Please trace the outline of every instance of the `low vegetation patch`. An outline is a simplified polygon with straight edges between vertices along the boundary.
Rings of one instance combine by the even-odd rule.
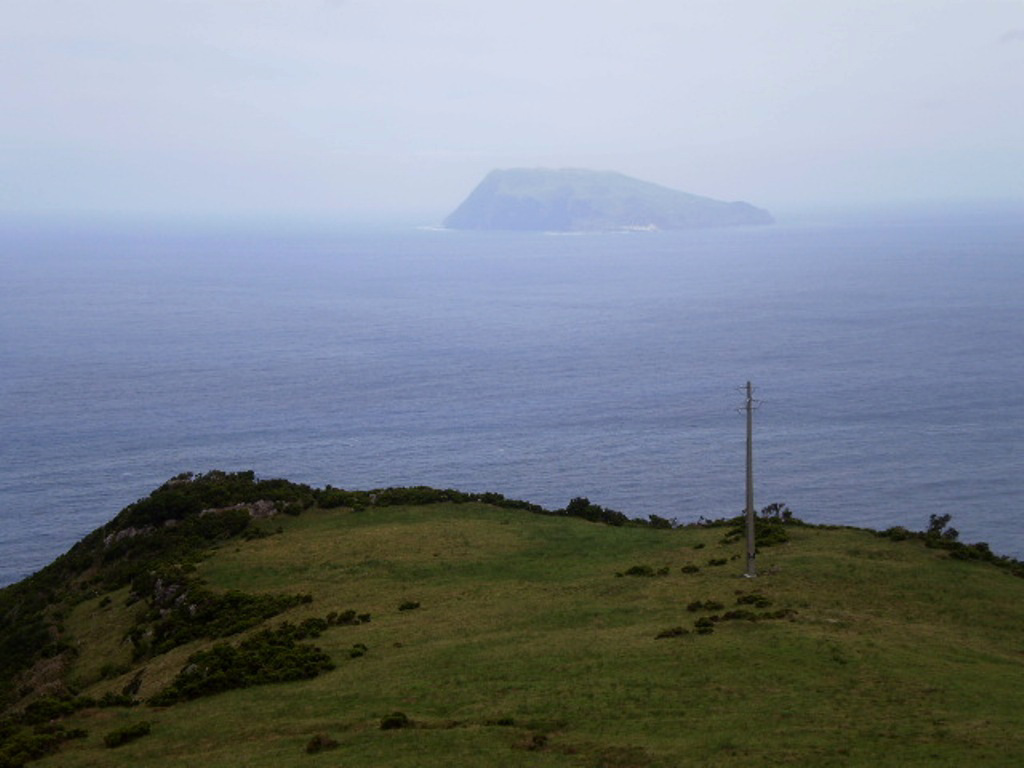
[[[30,728],[8,719],[0,722],[0,768],[19,768],[30,762],[58,752],[63,744],[68,741],[87,737],[88,733],[84,730],[76,728],[68,728],[60,723],[40,724]]]
[[[132,644],[134,660],[139,660],[159,655],[191,641],[202,638],[215,639],[234,635],[254,627],[292,607],[312,601],[310,595],[254,595],[235,590],[222,593],[212,592],[193,579],[179,572],[169,572],[144,574],[133,582],[133,595],[145,599],[148,607],[127,636]]]
[[[795,517],[790,509],[783,503],[773,503],[764,507],[755,517],[755,548],[771,547],[789,541],[788,527],[806,525],[802,521]],[[744,514],[736,517],[716,520],[704,520],[703,525],[713,527],[720,526],[729,528],[720,543],[724,545],[731,545],[737,543],[746,537],[746,518]]]
[[[676,626],[659,632],[655,637],[657,639],[661,639],[677,637],[688,635],[690,632],[681,626]]]
[[[399,711],[395,711],[383,717],[380,722],[380,730],[394,730],[412,727],[414,724],[405,713]]]
[[[669,567],[665,566],[656,569],[649,565],[634,565],[625,571],[616,573],[616,576],[655,577],[660,576],[665,576],[669,575],[670,571]]]
[[[971,544],[960,542],[958,530],[950,526],[951,514],[939,515],[931,514],[929,520],[929,524],[926,530],[922,532],[911,531],[901,526],[891,527],[875,534],[898,542],[910,540],[922,542],[926,547],[943,550],[953,559],[988,563],[1005,570],[1018,577],[1024,578],[1024,562],[1014,558],[996,555],[984,541]]]
[[[338,742],[326,734],[316,734],[307,744],[305,750],[307,754],[316,754],[325,751],[335,749],[339,746]]]
[[[116,748],[150,734],[151,732],[151,723],[143,721],[108,733],[103,737],[104,745],[108,748]]]
[[[369,650],[365,644],[361,643],[356,643],[349,649],[349,657],[355,659],[364,656]]]
[[[354,610],[349,609],[339,612],[331,611],[326,618],[326,622],[328,626],[348,626],[371,622],[371,613],[358,613]]]
[[[329,656],[320,649],[301,640],[318,637],[321,632],[329,626],[324,619],[309,619],[298,625],[286,622],[275,629],[262,631],[234,646],[222,642],[190,656],[186,665],[169,686],[149,700],[150,705],[163,706],[235,689],[259,685],[313,678],[335,667]]]
[[[751,593],[749,594],[742,594],[737,597],[736,603],[739,605],[752,605],[758,608],[768,608],[771,604],[771,600],[759,593]]]

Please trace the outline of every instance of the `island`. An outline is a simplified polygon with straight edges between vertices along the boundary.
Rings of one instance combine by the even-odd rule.
[[[443,222],[445,228],[459,230],[495,230],[567,232],[582,231],[667,230],[735,226],[767,225],[774,222],[770,213],[745,202],[727,202],[679,191],[614,172],[579,169],[519,169],[493,170]]]

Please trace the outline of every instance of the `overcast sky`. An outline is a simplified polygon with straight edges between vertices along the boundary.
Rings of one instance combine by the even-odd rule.
[[[1014,0],[279,0],[0,0],[0,211],[352,218],[399,215],[439,221],[493,168],[546,166],[615,170],[693,193],[778,208],[911,201],[1024,199],[1024,2]]]

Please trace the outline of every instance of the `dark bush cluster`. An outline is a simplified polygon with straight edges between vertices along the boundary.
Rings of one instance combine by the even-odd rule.
[[[802,521],[795,517],[790,509],[783,503],[773,503],[764,507],[755,518],[755,547],[767,547],[789,541],[788,527],[806,525]],[[722,540],[722,544],[733,544],[746,537],[746,516],[742,514],[735,517],[712,520],[701,519],[701,525],[707,527],[725,527],[729,529]]]
[[[697,634],[706,635],[714,632],[715,617],[700,617],[694,623]]]
[[[350,609],[340,612],[330,612],[325,619],[328,626],[347,626],[368,623],[371,621],[371,613],[357,613],[357,611]]]
[[[308,742],[305,750],[307,754],[315,754],[320,752],[337,748],[339,744],[336,740],[325,734],[317,734]]]
[[[86,708],[97,706],[97,702],[90,697],[64,695],[60,696],[46,696],[36,700],[20,712],[8,716],[0,721],[0,768],[19,768],[27,763],[58,751],[62,743],[70,740],[87,737],[87,732],[77,728],[68,728],[57,720]]]
[[[891,527],[875,534],[896,541],[916,540],[923,542],[926,547],[945,550],[950,558],[968,561],[985,562],[1006,570],[1015,576],[1024,578],[1024,562],[1008,556],[999,556],[992,552],[988,544],[984,542],[969,544],[958,541],[959,533],[956,529],[949,526],[951,514],[939,515],[931,514],[927,529],[922,532],[911,531],[901,526]]]
[[[116,748],[150,734],[151,730],[151,724],[147,722],[141,722],[107,733],[103,739],[105,746],[109,748]]]
[[[32,761],[40,759],[58,751],[63,743],[70,740],[87,737],[87,732],[81,729],[69,729],[58,723],[39,724],[34,727],[26,727],[10,720],[0,721],[0,768],[19,768]]]
[[[412,727],[414,723],[403,712],[397,711],[389,714],[383,717],[380,722],[380,730],[394,730]]]
[[[716,624],[725,621],[747,621],[751,622],[769,620],[778,620],[790,618],[796,615],[796,611],[788,608],[769,612],[758,612],[745,608],[741,608],[728,611],[720,615],[716,614],[698,618],[694,623],[695,629],[698,634],[708,634],[712,633]]]
[[[503,508],[516,509],[538,513],[549,513],[543,507],[524,501],[509,499],[498,493],[467,493],[451,489],[437,489],[425,486],[395,487],[365,491],[351,491],[340,489],[327,485],[324,489],[313,492],[318,505],[324,508],[346,507],[356,510],[363,510],[372,507],[407,506],[418,506],[445,503],[483,503]]]
[[[721,610],[724,606],[722,603],[714,600],[707,600],[703,601],[698,600],[690,602],[687,606],[689,612]]]
[[[676,626],[662,631],[656,635],[656,639],[664,639],[688,635],[689,631],[680,626]]]
[[[771,600],[760,593],[751,593],[749,594],[742,594],[738,596],[736,601],[738,605],[752,605],[757,608],[766,608],[771,605]]]
[[[20,713],[18,720],[21,724],[34,726],[52,721],[72,714],[83,709],[97,705],[94,699],[87,697],[55,696],[46,696],[32,702]]]
[[[311,507],[315,499],[314,490],[308,486],[281,479],[259,480],[252,471],[230,473],[214,470],[204,474],[185,473],[170,480],[146,498],[127,507],[115,520],[116,527],[160,526],[169,520],[181,520],[209,509],[218,509],[265,500],[277,503],[282,507],[289,502]]]
[[[133,582],[134,595],[145,597],[149,608],[128,633],[136,660],[161,654],[195,639],[228,637],[251,628],[297,605],[310,602],[310,595],[294,595],[250,594],[235,590],[222,593],[211,592],[198,583],[179,574],[163,573],[143,574]]]
[[[644,521],[632,520],[623,513],[594,504],[584,497],[574,497],[564,509],[554,514],[569,517],[574,517],[615,526],[621,526],[632,523],[641,525]]]
[[[327,626],[326,620],[312,619],[297,625],[286,622],[275,629],[258,632],[235,647],[224,642],[190,656],[186,665],[168,687],[149,700],[150,705],[163,706],[225,691],[257,685],[313,678],[335,667],[330,657],[317,647],[298,641],[317,637]]]
[[[406,600],[399,605],[398,610],[401,611],[407,611],[414,610],[420,608],[420,602],[416,601]]]
[[[656,569],[649,565],[635,565],[623,572],[615,574],[618,576],[653,577],[660,576],[666,576],[670,573],[670,569],[666,566]]]
[[[697,565],[689,564],[681,567],[681,572],[684,574],[693,574],[699,572],[700,569]]]
[[[365,655],[369,649],[364,643],[356,643],[349,649],[349,658],[359,658]]]
[[[107,692],[97,701],[96,705],[102,708],[123,707],[129,707],[137,705],[138,701],[131,695],[124,693],[119,694],[112,692]]]

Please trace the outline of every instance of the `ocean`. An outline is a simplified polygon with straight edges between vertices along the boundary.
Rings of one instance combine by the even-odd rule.
[[[653,514],[688,522],[740,513],[745,501],[744,382],[755,386],[754,445],[756,506],[782,501],[807,522],[923,530],[931,514],[949,514],[963,541],[986,541],[1000,554],[1024,557],[1021,511],[1024,488],[1024,222],[1010,218],[921,217],[783,224],[765,228],[575,235],[452,232],[411,227],[326,229],[135,226],[3,226],[0,240],[0,584],[11,583],[40,568],[124,507],[182,471],[253,469],[258,476],[355,489],[418,484],[499,493],[558,509],[578,495],[638,518]]]

